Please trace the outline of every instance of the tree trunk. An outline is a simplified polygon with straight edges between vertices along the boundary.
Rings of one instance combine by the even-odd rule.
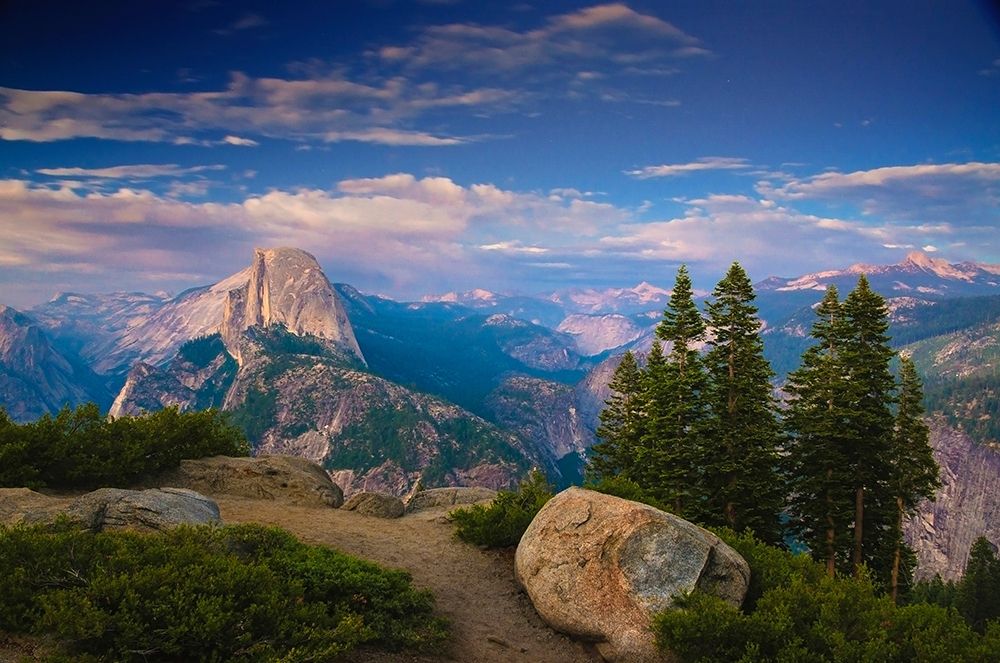
[[[826,520],[827,527],[826,534],[826,570],[828,576],[833,577],[835,573],[835,526],[832,513],[832,499],[828,490],[826,496],[826,503],[827,507]],[[828,482],[832,476],[832,469],[827,469],[827,478]]]
[[[897,497],[896,499],[898,514],[898,528],[896,536],[895,548],[892,568],[891,573],[891,596],[894,603],[898,603],[898,587],[899,571],[901,559],[902,535],[904,512],[904,505],[902,497]]]
[[[860,575],[860,570],[863,560],[863,529],[864,507],[864,488],[859,486],[856,491],[855,506],[854,544],[852,560],[855,576]]]

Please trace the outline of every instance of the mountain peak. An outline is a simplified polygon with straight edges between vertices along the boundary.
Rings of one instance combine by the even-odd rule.
[[[233,356],[240,360],[239,341],[244,331],[253,326],[267,327],[281,324],[296,335],[308,334],[327,340],[363,362],[363,357],[342,303],[313,255],[300,249],[289,247],[255,248],[252,264],[244,282],[239,286],[229,290],[220,331],[227,348]]]

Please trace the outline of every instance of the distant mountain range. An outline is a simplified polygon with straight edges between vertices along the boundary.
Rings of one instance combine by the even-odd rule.
[[[364,294],[347,284],[331,284],[312,256],[298,249],[260,249],[247,268],[215,284],[194,288],[173,297],[137,293],[87,294],[63,293],[26,313],[0,306],[0,404],[19,421],[92,399],[118,415],[174,405],[183,408],[220,407],[230,411],[259,451],[294,453],[319,461],[348,491],[374,489],[403,494],[416,484],[508,486],[532,466],[544,468],[559,484],[578,480],[619,355],[627,349],[646,352],[671,292],[643,281],[633,288],[571,289],[531,297],[474,290],[403,302]],[[925,378],[941,458],[953,474],[965,466],[945,447],[963,430],[982,448],[977,476],[1000,495],[1000,476],[991,478],[1000,375],[1000,266],[947,262],[916,251],[897,265],[858,265],[791,278],[772,277],[756,284],[766,350],[780,382],[808,345],[814,305],[831,284],[847,295],[862,272],[889,301],[895,344],[913,355]],[[922,540],[923,567],[951,569],[964,560],[962,542],[942,551]],[[958,474],[951,484],[950,511],[961,510],[962,480]],[[952,526],[934,525],[943,532],[965,522],[954,512]]]

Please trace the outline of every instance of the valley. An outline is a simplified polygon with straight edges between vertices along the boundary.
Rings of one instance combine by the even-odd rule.
[[[23,314],[7,307],[0,318],[0,402],[14,419],[24,421],[90,400],[118,416],[176,406],[182,410],[221,407],[246,433],[257,453],[297,454],[322,464],[345,491],[372,490],[404,496],[417,486],[480,485],[496,489],[512,486],[532,467],[542,468],[558,487],[580,482],[613,370],[623,351],[647,352],[669,291],[642,282],[636,288],[567,290],[539,296],[505,295],[479,290],[401,302],[365,294],[346,284],[332,284],[312,255],[298,249],[257,249],[249,267],[219,282],[172,297],[134,293],[83,295],[64,293]],[[830,284],[847,289],[860,273],[870,274],[873,286],[888,298],[895,346],[912,356],[924,379],[935,446],[952,495],[960,494],[968,454],[974,448],[989,468],[996,451],[997,366],[1000,311],[999,269],[990,265],[950,264],[916,252],[897,265],[860,265],[788,279],[770,278],[756,284],[766,354],[774,368],[776,388],[810,342],[811,308]],[[950,576],[964,563],[968,535],[960,543],[920,554],[924,569]],[[939,534],[963,527],[964,501],[952,496],[944,519],[939,505],[923,508],[914,522],[925,522],[935,512]],[[990,470],[975,476],[988,496],[1000,481]],[[963,455],[948,452],[955,435],[967,435],[972,445]]]

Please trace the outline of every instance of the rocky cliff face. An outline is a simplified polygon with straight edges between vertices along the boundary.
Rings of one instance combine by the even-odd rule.
[[[922,503],[916,516],[909,521],[905,531],[906,539],[917,555],[917,577],[926,578],[939,574],[946,580],[954,580],[962,575],[972,543],[980,536],[985,536],[995,544],[1000,543],[1000,450],[977,444],[966,434],[948,426],[943,418],[938,417],[931,420],[931,441],[935,457],[941,469],[942,486],[937,493],[935,501]]]
[[[595,441],[593,427],[581,417],[578,407],[578,392],[574,387],[543,379],[526,376],[512,376],[503,382],[486,400],[493,419],[505,429],[513,431],[535,444],[538,449],[556,461],[572,453],[582,455]]]
[[[30,318],[12,308],[0,305],[0,404],[15,421],[29,421],[47,413],[54,413],[66,405],[73,406],[91,400],[106,404],[108,396],[98,378],[80,362],[59,352],[52,345],[41,327]]]
[[[328,342],[338,350],[364,363],[364,359],[343,305],[313,256],[301,250],[292,248],[256,249],[246,283],[229,291],[219,330],[228,352],[241,363],[240,341],[243,331],[254,326],[265,328],[280,324],[295,335],[310,335]]]
[[[232,355],[238,359],[237,339],[242,331],[253,325],[284,324],[292,333],[314,335],[363,362],[354,334],[341,302],[313,256],[302,250],[291,248],[255,249],[252,265],[212,285],[190,289],[173,298],[137,293],[116,293],[108,295],[60,295],[33,311],[59,341],[77,348],[98,374],[124,376],[138,360],[156,366],[170,360],[182,345],[189,340],[222,332]]]
[[[137,363],[129,373],[125,383],[109,410],[110,416],[137,415],[145,411],[154,411],[175,405],[182,411],[221,406],[225,396],[236,375],[238,365],[226,351],[219,334],[190,341],[182,346],[175,357],[166,366],[158,367],[142,362]]]

